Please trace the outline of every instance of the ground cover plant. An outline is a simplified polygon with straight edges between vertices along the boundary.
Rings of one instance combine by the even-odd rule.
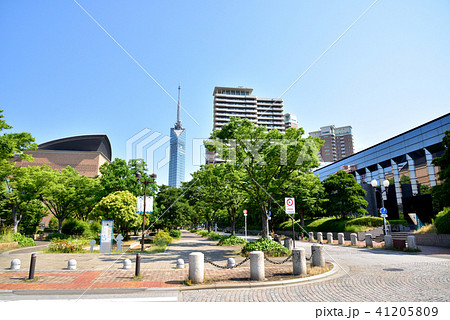
[[[289,250],[279,243],[269,239],[265,238],[261,238],[255,241],[247,243],[242,249],[240,253],[247,257],[251,251],[262,251],[268,256],[276,257],[279,256],[285,256],[290,254]]]
[[[51,253],[78,253],[87,252],[83,248],[88,245],[89,245],[89,240],[85,239],[77,239],[69,238],[67,239],[53,239],[50,244],[46,252]]]
[[[245,245],[247,242],[244,238],[238,237],[234,235],[229,235],[231,236],[226,236],[221,238],[218,243],[219,246],[232,246]]]

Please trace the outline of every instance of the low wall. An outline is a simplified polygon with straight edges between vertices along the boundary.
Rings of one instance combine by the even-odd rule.
[[[18,242],[10,242],[8,243],[0,243],[0,251],[6,249],[12,249],[18,247]]]
[[[416,234],[412,234],[416,237],[416,241],[417,245],[423,245],[432,246],[445,247],[450,248],[450,234],[442,234],[424,233],[422,234],[418,233]]]

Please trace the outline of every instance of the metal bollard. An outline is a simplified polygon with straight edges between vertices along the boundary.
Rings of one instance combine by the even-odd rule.
[[[189,255],[189,280],[190,280],[194,283],[202,283],[204,280],[204,254],[200,252],[194,252],[190,254]]]
[[[323,236],[322,232],[317,232],[317,240],[319,243],[323,243]]]
[[[320,245],[316,244],[315,244],[311,246],[311,255],[312,265],[313,267],[318,266],[323,267],[325,266],[324,247]]]
[[[28,279],[34,279],[35,268],[36,264],[36,254],[34,253],[32,253],[31,258],[30,266],[29,275]]]
[[[357,246],[357,234],[355,233],[351,233],[350,235],[351,241],[351,245],[353,246]]]
[[[227,267],[230,268],[231,268],[235,267],[236,263],[235,265],[235,259],[233,258],[228,258]]]
[[[365,237],[365,241],[366,247],[373,247],[372,235],[370,234],[366,234]]]
[[[338,233],[338,243],[339,245],[343,245],[344,243],[344,233]]]
[[[313,232],[309,232],[309,240],[310,242],[314,241],[314,233]]]
[[[327,243],[332,244],[333,242],[333,233],[327,233]]]
[[[305,249],[303,248],[294,248],[292,252],[293,266],[293,274],[296,275],[306,275],[307,273],[306,258]]]
[[[392,249],[393,247],[393,242],[392,235],[385,235],[384,237],[385,245],[385,249]]]
[[[265,279],[264,260],[264,253],[261,251],[253,251],[251,252],[250,253],[250,268],[251,280],[262,281]]]
[[[136,255],[136,260],[135,275],[136,277],[140,276],[140,268],[141,260],[141,256],[138,252]]]

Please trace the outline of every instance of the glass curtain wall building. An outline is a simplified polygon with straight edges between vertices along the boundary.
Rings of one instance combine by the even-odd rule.
[[[175,124],[174,128],[171,128],[170,135],[170,149],[169,172],[169,185],[177,188],[181,186],[181,182],[183,182],[185,177],[185,165],[186,143],[186,135],[185,128],[183,128],[180,118],[180,85],[178,88],[178,100],[177,121]]]

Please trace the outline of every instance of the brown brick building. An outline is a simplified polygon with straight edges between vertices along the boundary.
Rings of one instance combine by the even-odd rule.
[[[92,178],[100,173],[99,169],[102,164],[111,161],[112,151],[110,141],[106,135],[82,135],[55,140],[40,144],[37,150],[28,152],[27,153],[32,155],[35,160],[31,162],[18,160],[18,158],[14,159],[16,166],[20,167],[50,165],[53,169],[62,170],[69,165],[81,174]]]

